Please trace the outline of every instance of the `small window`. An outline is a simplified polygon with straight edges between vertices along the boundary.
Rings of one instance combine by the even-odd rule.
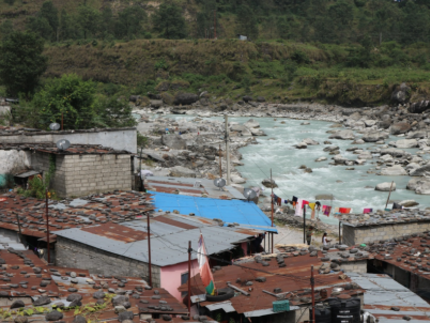
[[[181,285],[182,285],[188,282],[188,272],[181,274]],[[181,292],[181,297],[185,297],[188,293],[189,292]]]

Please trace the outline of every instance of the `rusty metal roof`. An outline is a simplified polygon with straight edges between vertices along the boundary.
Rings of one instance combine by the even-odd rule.
[[[51,232],[63,229],[87,227],[96,224],[113,224],[133,220],[145,213],[154,210],[150,195],[132,191],[128,192],[122,192],[118,191],[114,193],[94,195],[76,200],[68,199],[61,201],[49,201],[49,224]],[[0,228],[18,232],[18,219],[20,222],[22,234],[35,237],[42,238],[46,237],[46,228],[45,201],[13,194],[6,194],[1,196],[6,201],[0,201]]]
[[[107,224],[102,224],[98,226],[93,226],[80,229],[83,231],[92,233],[97,235],[106,237],[113,240],[120,241],[126,243],[137,242],[135,241],[145,240],[147,236],[146,232],[135,230],[129,227],[127,227],[113,223],[105,223]]]
[[[0,297],[12,297],[12,302],[14,296],[24,300],[26,311],[31,309],[35,312],[29,319],[45,321],[44,314],[38,313],[32,304],[30,297],[34,299],[43,295],[51,298],[52,303],[43,307],[50,308],[55,304],[61,302],[66,306],[70,303],[65,299],[71,294],[76,293],[83,297],[81,310],[89,316],[102,321],[116,321],[118,317],[114,312],[112,304],[108,301],[104,307],[98,309],[94,307],[96,300],[92,295],[98,291],[102,291],[106,294],[124,294],[128,296],[131,306],[128,310],[136,314],[175,314],[179,315],[188,313],[186,307],[165,290],[161,288],[151,290],[145,281],[139,278],[96,275],[92,275],[86,270],[48,266],[31,251],[0,250],[0,260],[1,264],[0,275]],[[69,323],[73,321],[75,309],[68,311],[63,311],[64,316],[62,320]],[[6,301],[3,309],[8,310],[10,305]],[[95,308],[94,312],[84,309],[88,307]]]
[[[151,176],[145,179],[145,183],[149,191],[164,193],[176,194],[199,197],[205,197],[228,200],[229,199],[234,199],[245,200],[245,196],[232,186],[225,186],[221,189],[214,185],[213,181],[211,180],[200,178],[181,178],[173,177]]]
[[[36,151],[56,154],[67,155],[76,155],[89,154],[94,155],[109,154],[113,154],[117,155],[122,154],[131,154],[133,153],[123,150],[116,150],[109,147],[105,147],[101,145],[81,144],[72,144],[68,149],[64,150],[59,150],[55,143],[49,142],[42,142],[38,143],[0,143],[0,150],[21,150]]]
[[[250,294],[246,296],[239,292],[228,301],[237,313],[251,316],[258,311],[268,310],[272,308],[272,302],[280,299],[288,299],[293,307],[311,303],[310,277],[312,264],[314,266],[316,298],[317,301],[321,301],[328,297],[341,295],[348,297],[360,295],[363,291],[351,285],[351,279],[341,273],[333,274],[319,274],[318,269],[322,262],[318,257],[310,257],[309,253],[295,256],[290,253],[269,255],[261,258],[255,257],[239,264],[223,267],[215,267],[214,277],[216,289],[228,288],[228,282]],[[205,290],[199,274],[192,278],[192,295],[203,295]],[[345,290],[341,294],[332,290],[336,286],[344,286]],[[200,306],[209,306],[217,303],[201,300]],[[178,288],[182,291],[187,291],[187,283]],[[282,265],[281,259],[285,256],[289,257],[284,259],[286,266]],[[270,310],[264,315],[271,315]]]

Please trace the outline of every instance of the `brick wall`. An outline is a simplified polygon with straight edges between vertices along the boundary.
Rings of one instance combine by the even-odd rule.
[[[61,237],[57,237],[55,262],[56,266],[71,268],[76,268],[89,270],[89,272],[93,274],[114,275],[132,277],[140,277],[149,282],[148,273],[148,264],[128,258],[119,256],[100,249],[95,248]],[[154,287],[160,287],[160,267],[152,265],[152,281]]]
[[[347,273],[349,272],[360,273],[367,273],[367,260],[359,260],[361,261],[357,261],[345,263],[341,263],[341,265],[340,266],[343,271]]]
[[[430,229],[430,221],[426,222],[419,221],[421,222],[405,223],[391,224],[375,226],[354,227],[345,225],[343,225],[342,242],[345,244],[350,246],[363,243],[367,243],[380,240],[385,240],[405,235],[409,235],[413,233],[417,233],[425,231]]]
[[[104,192],[116,190],[130,190],[132,186],[131,166],[130,155],[124,154],[118,155],[106,154],[100,155],[54,155],[56,160],[56,171],[51,183],[53,189],[62,197],[79,196],[84,196],[100,192]],[[32,156],[32,167],[38,170],[48,171],[50,162],[48,153],[35,152]]]

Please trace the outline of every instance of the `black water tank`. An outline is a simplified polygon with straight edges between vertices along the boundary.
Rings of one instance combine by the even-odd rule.
[[[336,298],[330,298],[325,301],[330,305],[332,317],[332,323],[359,323],[361,318],[360,311],[360,303],[361,303],[359,298],[342,299]]]
[[[315,323],[331,323],[332,321],[332,316],[331,311],[329,306],[324,306],[316,305],[315,308]],[[312,318],[312,309],[310,312],[310,318]]]

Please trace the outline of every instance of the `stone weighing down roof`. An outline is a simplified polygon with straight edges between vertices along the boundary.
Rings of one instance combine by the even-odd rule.
[[[254,230],[231,227],[221,227],[217,222],[202,218],[172,214],[164,214],[150,218],[151,240],[151,264],[163,267],[188,261],[188,242],[192,240],[192,245],[196,248],[201,233],[204,237],[207,254],[217,254],[234,248],[238,244],[252,240],[259,232]],[[118,227],[107,224],[103,224],[83,229],[77,228],[54,232],[57,236],[96,248],[113,254],[148,263],[147,220],[145,216],[144,218],[132,221],[119,223]],[[122,235],[117,233],[122,230],[129,233]],[[196,259],[196,255],[192,254],[192,260]]]
[[[55,143],[49,142],[42,142],[40,143],[0,143],[0,150],[13,150],[36,151],[48,153],[63,155],[95,155],[112,154],[116,155],[125,154],[131,154],[133,153],[123,150],[116,150],[109,147],[105,147],[101,145],[79,144],[72,144],[68,149],[64,150],[59,150]]]
[[[406,322],[405,317],[410,317],[409,322],[421,322],[430,321],[430,305],[425,301],[407,288],[397,282],[387,275],[379,274],[369,274],[347,273],[346,275],[361,288],[365,290],[363,301],[363,310],[371,313],[381,323],[395,323]]]
[[[402,210],[393,210],[380,215],[375,213],[367,214],[354,214],[344,215],[339,218],[343,225],[355,227],[370,227],[386,225],[400,224],[405,223],[426,222],[430,222],[430,212],[423,210],[412,210],[404,209]]]
[[[232,186],[225,186],[221,189],[215,186],[212,180],[200,178],[180,178],[172,177],[150,176],[145,179],[145,184],[147,184],[147,189],[151,191],[165,193],[172,193],[176,194],[200,197],[204,196],[210,198],[225,199],[227,200],[232,199],[245,200],[245,196]]]
[[[125,192],[116,191],[110,193],[94,195],[87,197],[74,200],[68,199],[61,201],[49,201],[49,215],[50,231],[73,228],[81,228],[98,223],[102,224],[109,223],[119,223],[123,221],[131,221],[145,213],[153,210],[150,195],[133,191]],[[20,222],[22,234],[29,236],[40,237],[46,237],[46,231],[45,200],[35,199],[13,194],[5,194],[0,197],[6,198],[6,201],[0,201],[0,228],[18,232],[18,218]]]
[[[214,267],[215,271],[213,275],[216,289],[228,288],[228,282],[250,294],[235,293],[235,297],[223,302],[210,302],[205,300],[204,293],[204,287],[199,274],[193,278],[191,289],[193,302],[198,302],[210,310],[222,308],[227,312],[236,312],[247,317],[258,317],[274,314],[272,302],[280,299],[288,299],[290,303],[290,310],[296,310],[299,306],[311,303],[310,275],[312,264],[317,270],[322,261],[316,257],[312,257],[307,253],[295,256],[291,253],[284,253],[276,255],[258,256],[246,259],[246,261],[235,262],[233,265],[224,267]],[[350,279],[341,273],[325,274],[320,274],[315,270],[316,301],[320,302],[328,297],[339,296],[345,298],[360,295],[364,292],[352,284]],[[333,291],[333,287],[344,287],[342,292]],[[185,292],[188,285],[184,284],[178,289]],[[324,289],[328,292],[326,294],[319,292]]]
[[[0,251],[0,260],[1,264],[0,273],[1,280],[0,285],[0,299],[12,297],[11,301],[7,302],[3,301],[3,314],[7,311],[12,303],[15,296],[24,301],[24,310],[32,312],[28,320],[45,321],[46,311],[52,310],[52,305],[63,306],[71,305],[67,297],[73,294],[80,294],[82,305],[80,311],[89,318],[105,321],[117,321],[118,317],[115,313],[109,297],[105,295],[125,295],[129,298],[130,306],[128,310],[134,314],[142,313],[149,314],[187,314],[187,309],[163,288],[152,290],[143,279],[138,278],[96,275],[91,275],[86,270],[48,266],[31,251]],[[44,312],[40,311],[40,305],[33,304],[32,299],[36,300],[42,296],[49,298],[49,304],[43,307]],[[63,315],[62,321],[72,322],[75,315],[75,309],[62,311]],[[95,304],[99,298],[104,299],[102,307],[96,309]],[[84,309],[88,306],[96,310]]]

